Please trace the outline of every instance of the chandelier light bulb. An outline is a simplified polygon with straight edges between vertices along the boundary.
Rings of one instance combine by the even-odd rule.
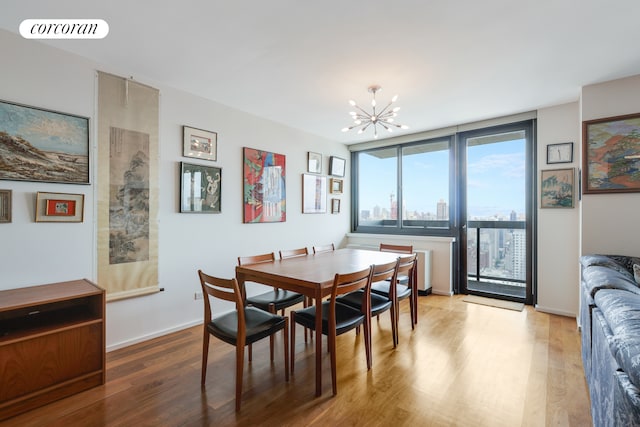
[[[395,95],[382,109],[377,103],[376,98],[376,93],[382,89],[377,85],[372,85],[367,89],[372,95],[371,106],[372,110],[369,112],[357,105],[355,101],[351,100],[348,103],[357,110],[348,112],[353,121],[353,125],[343,128],[342,131],[345,132],[357,128],[357,133],[362,134],[370,125],[373,129],[374,133],[374,138],[378,139],[378,124],[389,132],[393,132],[393,128],[405,129],[409,129],[408,126],[395,123],[394,116],[395,118],[400,107],[391,108],[391,106],[397,99],[399,95]]]

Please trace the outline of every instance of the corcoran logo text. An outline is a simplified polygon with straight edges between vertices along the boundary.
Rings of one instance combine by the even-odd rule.
[[[109,29],[108,23],[101,19],[26,19],[20,25],[19,29],[20,33],[24,38],[31,39],[101,39],[107,36]]]

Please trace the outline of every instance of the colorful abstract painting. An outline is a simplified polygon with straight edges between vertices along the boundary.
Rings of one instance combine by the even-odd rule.
[[[284,222],[286,218],[286,172],[284,155],[244,147],[243,154],[244,223]]]
[[[640,192],[640,114],[631,115],[586,121],[583,125],[583,156],[584,162],[583,169],[585,186],[584,193],[635,192]]]

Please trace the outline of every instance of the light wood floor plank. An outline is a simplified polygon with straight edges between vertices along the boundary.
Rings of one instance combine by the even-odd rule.
[[[323,355],[323,396],[314,398],[314,342],[303,343],[302,328],[296,327],[296,370],[289,383],[284,382],[281,335],[277,338],[274,364],[269,361],[268,340],[255,344],[253,363],[245,362],[242,409],[238,415],[234,409],[234,348],[212,338],[206,390],[200,388],[201,327],[195,327],[107,354],[107,384],[4,421],[1,426],[241,426],[249,425],[280,426],[539,426],[590,426],[589,403],[580,355],[580,339],[574,319],[539,313],[529,306],[520,312],[462,302],[460,297],[431,296],[419,298],[419,325],[411,332],[407,303],[401,306],[399,346],[393,350],[388,313],[373,321],[373,370],[367,371],[362,337],[351,333],[338,337],[338,396],[332,397],[328,354]]]

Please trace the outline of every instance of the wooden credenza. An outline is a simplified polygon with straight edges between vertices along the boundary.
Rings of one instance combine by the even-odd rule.
[[[105,291],[86,279],[65,282],[0,291],[0,421],[7,418],[104,383],[105,379]]]

